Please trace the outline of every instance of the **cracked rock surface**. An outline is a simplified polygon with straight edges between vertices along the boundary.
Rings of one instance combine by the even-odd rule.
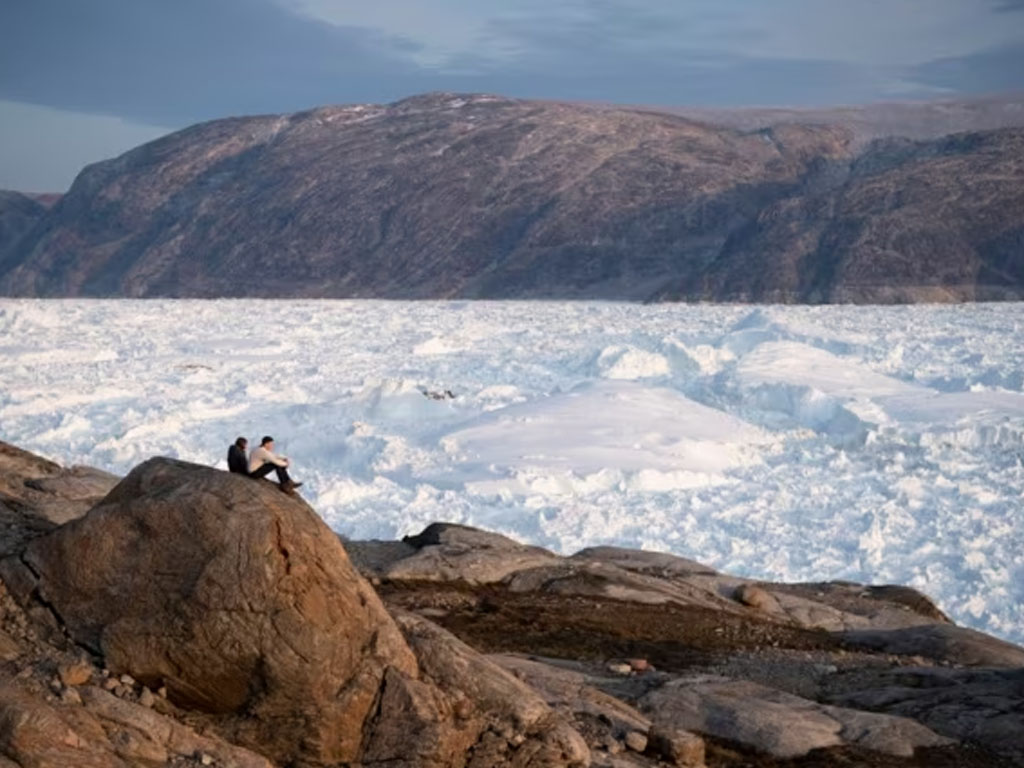
[[[441,522],[402,542],[342,542],[300,498],[281,493],[275,485],[169,459],[150,459],[99,499],[104,474],[63,468],[10,446],[0,445],[0,524],[5,535],[0,556],[0,768],[236,766],[240,768],[656,768],[675,765],[690,768],[986,768],[1024,765],[1024,651],[1003,641],[957,627],[924,595],[903,587],[841,583],[775,585],[732,577],[674,556],[601,547],[563,557],[487,532]],[[93,504],[87,512],[59,525],[40,511],[67,502]]]
[[[165,686],[175,705],[214,714],[246,713],[236,724],[234,736],[282,762],[304,757],[330,763],[357,758],[363,724],[373,706],[386,667],[416,675],[416,661],[374,591],[352,568],[339,541],[302,501],[280,492],[275,485],[167,459],[153,459],[139,466],[90,514],[32,542],[21,559],[36,579],[36,594],[52,608],[74,642],[103,657],[114,674],[126,673],[151,687]]]
[[[339,539],[299,497],[281,493],[276,485],[170,459],[153,459],[137,467],[87,515],[36,537],[19,553],[0,562],[0,576],[38,628],[44,641],[90,658],[109,671],[99,686],[54,686],[61,702],[120,719],[128,737],[158,763],[173,756],[163,746],[179,726],[152,708],[176,712],[274,765],[488,766],[503,763],[530,768],[586,765],[590,755],[582,738],[527,687],[425,618],[399,615],[400,628],[367,581],[351,565]],[[57,752],[81,749],[83,764],[107,748],[97,736],[68,737]],[[18,739],[37,732],[19,720],[12,726],[7,755],[26,755]],[[41,720],[53,720],[57,740],[68,715],[38,703]],[[80,682],[94,676],[66,665],[63,678]]]

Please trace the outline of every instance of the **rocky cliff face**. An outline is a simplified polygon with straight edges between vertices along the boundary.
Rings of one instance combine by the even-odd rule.
[[[954,625],[925,596],[907,588],[843,583],[767,584],[733,577],[673,555],[597,546],[567,558],[487,532],[441,523],[402,541],[340,542],[301,500],[281,493],[274,484],[167,459],[151,459],[62,526],[45,516],[54,502],[82,496],[59,466],[0,443],[0,469],[7,485],[0,498],[0,523],[15,533],[0,553],[0,767],[38,768],[154,766],[436,768],[702,768],[885,767],[974,768],[1024,765],[1024,649]],[[32,486],[51,479],[45,493]]]
[[[749,132],[648,111],[434,93],[385,106],[330,107],[292,115],[229,119],[195,126],[83,171],[68,194],[0,257],[0,294],[25,296],[516,297],[834,301],[999,298],[1020,295],[1022,285],[1024,129],[1009,128],[928,141],[878,141],[863,150],[850,128],[817,124],[783,124]]]
[[[0,630],[0,640],[29,671],[19,683],[0,676],[0,753],[24,766],[177,764],[197,749],[222,765],[371,766],[574,768],[590,762],[584,739],[536,693],[438,627],[411,615],[392,618],[369,583],[353,569],[339,540],[307,505],[272,484],[166,459],[154,459],[136,468],[86,515],[33,538],[15,554],[0,561],[0,614],[17,628],[14,637]],[[46,667],[58,673],[51,691],[67,695],[70,711],[51,708],[25,678]],[[28,701],[51,726],[48,736],[18,714]],[[119,698],[120,713],[108,711],[113,702],[97,686]],[[204,747],[201,732],[216,732],[217,741]],[[32,620],[19,622],[13,599]],[[32,667],[32,655],[42,656],[42,668]],[[153,721],[152,707],[166,719]]]
[[[1024,129],[1007,129],[998,131],[961,134],[934,141],[883,140],[872,143],[866,152],[855,159],[836,183],[779,197],[729,239],[702,275],[687,275],[660,297],[695,297],[748,301],[897,302],[1006,299],[1024,294]]]
[[[35,225],[47,210],[47,206],[27,195],[12,191],[0,190],[0,273],[4,268],[4,254],[12,252],[18,240]]]

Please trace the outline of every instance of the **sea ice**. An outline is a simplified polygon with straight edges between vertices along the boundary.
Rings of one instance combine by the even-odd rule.
[[[234,437],[271,434],[293,462],[305,496],[337,531],[351,537],[396,537],[436,519],[479,525],[563,552],[601,543],[666,550],[737,574],[780,580],[843,579],[910,584],[928,593],[959,622],[1024,643],[1024,357],[1020,349],[1024,304],[888,307],[759,307],[537,302],[221,301],[0,301],[0,438],[67,463],[87,463],[122,473],[155,453],[220,466]]]

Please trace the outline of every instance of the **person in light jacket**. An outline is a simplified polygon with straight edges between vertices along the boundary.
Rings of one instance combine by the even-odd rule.
[[[274,444],[273,438],[269,436],[264,436],[259,447],[254,449],[249,458],[248,473],[251,478],[263,478],[272,472],[276,472],[281,489],[285,491],[290,491],[301,486],[302,482],[296,482],[291,479],[287,470],[290,464],[286,457],[278,456],[273,452]]]

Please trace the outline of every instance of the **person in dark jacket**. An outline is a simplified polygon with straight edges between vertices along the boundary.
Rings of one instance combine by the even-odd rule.
[[[229,447],[227,459],[228,467],[230,472],[249,476],[249,461],[246,453],[248,441],[243,437],[238,437],[234,443]]]

